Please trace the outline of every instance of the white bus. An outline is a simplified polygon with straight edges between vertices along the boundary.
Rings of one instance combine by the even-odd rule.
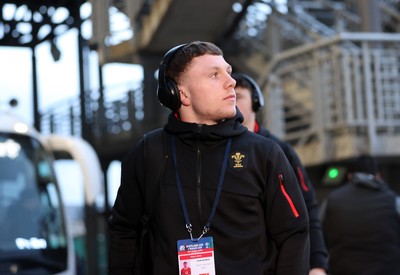
[[[21,121],[10,109],[6,111],[0,111],[0,274],[52,274],[73,275],[77,274],[77,264],[72,234],[70,232],[63,202],[54,167],[54,151],[70,156],[78,163],[82,173],[84,185],[85,203],[89,205],[93,205],[102,188],[103,178],[98,158],[93,148],[86,142],[79,138],[60,136],[43,136],[28,124]]]

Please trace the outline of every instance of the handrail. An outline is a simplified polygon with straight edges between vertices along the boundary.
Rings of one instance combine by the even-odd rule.
[[[91,135],[95,138],[107,139],[107,135],[114,135],[120,133],[132,131],[137,128],[142,118],[136,114],[142,112],[143,104],[141,96],[142,90],[142,86],[132,86],[127,88],[125,92],[116,94],[111,93],[107,93],[107,97],[100,98],[93,95],[86,103],[90,110],[85,118],[81,118],[80,102],[78,98],[67,99],[56,103],[42,113],[40,118],[42,133],[47,134],[54,133],[81,136],[82,121],[86,122],[90,128]],[[109,92],[112,92],[112,87],[108,87]],[[93,90],[92,95],[97,93]]]
[[[307,52],[327,46],[341,41],[346,42],[375,41],[379,42],[392,41],[400,41],[400,34],[379,33],[363,32],[341,32],[331,37],[323,38],[313,43],[310,43],[287,50],[279,53],[275,54],[268,64],[268,66],[265,73],[262,73],[258,83],[263,83],[265,86],[269,73],[282,61],[303,54]]]

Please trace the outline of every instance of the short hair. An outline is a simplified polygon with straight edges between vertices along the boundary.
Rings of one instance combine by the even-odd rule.
[[[213,55],[218,55],[222,56],[223,54],[222,50],[217,46],[210,42],[198,41],[194,41],[185,45],[180,49],[176,52],[169,62],[166,71],[166,76],[172,79],[177,83],[179,82],[179,77],[186,69],[193,59],[193,58],[201,56],[208,54]]]
[[[376,174],[378,173],[378,166],[377,162],[374,157],[364,154],[358,157],[349,163],[347,171],[348,173],[352,173],[361,172],[375,175]]]

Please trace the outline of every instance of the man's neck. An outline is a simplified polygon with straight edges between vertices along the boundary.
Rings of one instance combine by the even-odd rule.
[[[251,119],[247,121],[244,121],[243,125],[248,128],[249,131],[256,132],[258,131],[254,131],[259,128],[258,125],[258,124],[255,119]]]

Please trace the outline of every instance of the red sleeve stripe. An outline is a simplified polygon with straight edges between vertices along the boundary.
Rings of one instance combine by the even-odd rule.
[[[301,169],[299,167],[295,167],[297,168],[297,172],[299,176],[300,180],[300,184],[302,188],[306,193],[307,191],[308,193],[309,189],[305,182],[304,177],[304,176]]]
[[[299,217],[299,214],[292,200],[286,191],[284,186],[283,183],[283,176],[284,175],[280,174],[277,176],[279,177],[280,187],[282,192],[289,204],[292,211],[292,212],[296,218]]]

